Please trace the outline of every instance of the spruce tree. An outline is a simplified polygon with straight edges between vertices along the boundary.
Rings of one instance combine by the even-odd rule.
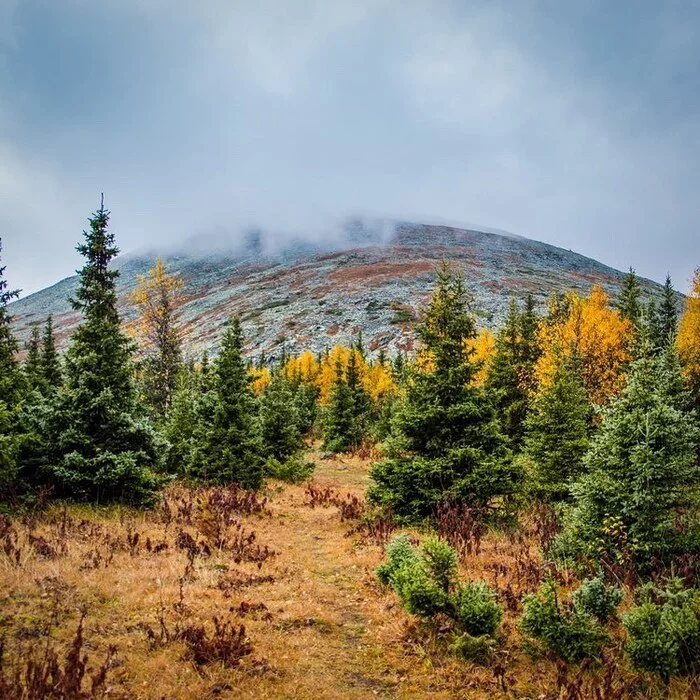
[[[494,403],[503,432],[510,438],[512,449],[520,450],[524,434],[524,422],[528,414],[530,401],[530,391],[533,380],[535,363],[538,356],[537,333],[537,318],[534,308],[534,302],[530,296],[525,310],[521,315],[518,311],[515,301],[511,301],[504,325],[499,332],[496,339],[496,353],[490,366],[486,382],[486,388]]]
[[[205,482],[218,483],[235,482],[247,488],[258,488],[262,484],[264,457],[258,417],[258,407],[251,385],[251,379],[243,355],[243,336],[239,317],[233,317],[228,323],[221,343],[221,347],[213,367],[212,390],[203,395],[205,400],[200,409],[205,414],[200,416],[197,443],[190,473],[194,477]],[[207,414],[212,411],[210,421],[207,425]]]
[[[53,320],[51,315],[49,315],[45,324],[42,336],[42,345],[40,355],[40,359],[41,373],[46,386],[49,391],[55,390],[59,388],[62,382],[62,373],[59,355],[56,349],[55,339],[53,329]]]
[[[17,474],[17,459],[20,440],[17,428],[17,412],[22,394],[21,385],[21,375],[15,357],[18,346],[11,329],[11,317],[6,306],[15,298],[19,297],[19,290],[10,290],[4,275],[6,267],[0,264],[0,500],[8,495],[15,485]],[[0,263],[2,250],[2,239],[0,239]]]
[[[583,459],[588,447],[588,429],[592,407],[587,397],[576,359],[566,360],[561,357],[558,362],[550,385],[543,389],[534,400],[532,411],[526,421],[526,434],[524,452],[531,462],[528,489],[530,493],[545,500],[561,500],[569,496],[569,482],[581,474],[583,467]]]
[[[20,398],[21,390],[19,376],[19,370],[15,356],[18,349],[17,341],[11,330],[11,317],[7,308],[8,304],[14,299],[19,297],[20,290],[10,290],[5,275],[6,266],[0,265],[0,400],[5,402],[8,410],[12,409]],[[2,251],[2,241],[0,237],[0,263]]]
[[[628,319],[636,327],[638,326],[641,318],[642,305],[641,298],[642,290],[634,269],[631,266],[628,273],[624,277],[618,302],[618,308],[622,317]]]
[[[374,483],[367,494],[373,502],[392,508],[397,515],[408,520],[418,520],[432,515],[440,501],[460,500],[474,507],[502,507],[517,488],[517,475],[492,408],[483,391],[474,381],[478,368],[471,358],[472,352],[465,341],[475,338],[474,322],[468,307],[468,296],[461,277],[452,274],[444,263],[437,276],[437,285],[419,332],[423,347],[429,358],[426,369],[412,371],[406,383],[406,393],[393,418],[391,437],[386,442],[386,458],[372,467],[371,476]]]
[[[194,449],[198,426],[197,401],[201,383],[200,373],[191,364],[185,366],[178,375],[171,408],[164,426],[164,434],[170,445],[168,456],[167,467],[169,473],[184,476],[188,474]]]
[[[664,346],[670,345],[674,344],[677,331],[678,321],[678,303],[676,293],[673,287],[670,276],[667,274],[664,285],[661,302],[659,308],[659,333]]]
[[[355,421],[353,395],[347,383],[341,362],[338,359],[335,369],[335,378],[330,393],[329,402],[324,415],[324,436],[323,449],[332,452],[344,452],[351,449],[353,436],[355,431],[354,426]]]
[[[293,393],[288,380],[282,371],[276,371],[273,376],[271,381],[262,392],[260,403],[260,416],[263,444],[266,456],[274,459],[282,463],[300,450],[303,444]]]
[[[644,347],[641,356],[632,365],[625,389],[604,409],[601,427],[584,459],[587,473],[572,486],[573,505],[567,517],[565,530],[560,539],[561,550],[570,554],[581,553],[590,557],[631,555],[642,569],[654,558],[666,560],[672,555],[691,549],[700,551],[700,541],[687,541],[696,524],[700,485],[700,468],[696,461],[697,430],[692,412],[687,410],[688,400],[683,394],[679,362],[670,355],[674,350],[669,349],[660,357]]]
[[[26,345],[27,354],[25,359],[23,368],[26,379],[30,388],[43,394],[47,391],[46,390],[41,364],[40,344],[41,340],[39,328],[38,324],[33,324],[31,330],[30,338]]]
[[[84,319],[72,337],[65,364],[66,384],[60,395],[52,419],[51,449],[46,467],[48,478],[59,496],[98,501],[142,502],[151,499],[157,484],[152,470],[157,466],[162,447],[153,429],[140,417],[132,368],[132,343],[121,331],[115,285],[120,272],[108,266],[118,252],[113,234],[108,230],[109,212],[102,206],[90,219],[90,229],[84,233],[84,242],[76,247],[86,261],[79,273],[79,285],[72,303],[74,309],[82,313]]]
[[[293,396],[294,413],[297,423],[297,428],[299,433],[302,437],[308,435],[312,430],[316,422],[318,408],[319,388],[316,383],[303,381],[300,372],[297,372],[290,381],[290,386]]]

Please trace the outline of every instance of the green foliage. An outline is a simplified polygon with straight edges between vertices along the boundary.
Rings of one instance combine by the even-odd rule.
[[[467,661],[479,664],[485,664],[494,653],[496,642],[490,635],[486,634],[479,636],[472,636],[467,631],[455,636],[449,648],[453,654]]]
[[[56,348],[53,330],[53,320],[50,314],[46,320],[42,336],[42,344],[40,356],[40,361],[41,373],[47,389],[49,393],[58,389],[62,383],[62,373],[60,359]]]
[[[436,583],[439,587],[445,591],[450,591],[453,587],[455,583],[457,572],[457,566],[458,560],[456,551],[446,542],[438,538],[433,537],[426,540],[421,549],[424,565],[430,579]]]
[[[568,363],[561,359],[557,364],[551,385],[543,389],[536,397],[532,411],[526,421],[527,431],[524,453],[532,463],[527,486],[530,493],[543,500],[562,500],[569,496],[569,480],[579,476],[583,469],[583,458],[589,446],[588,429],[592,408],[584,388],[579,368],[575,362]]]
[[[360,379],[356,354],[353,350],[350,354],[345,372],[339,362],[336,367],[336,377],[330,393],[329,404],[325,413],[324,426],[324,449],[333,452],[343,452],[357,449],[362,443],[368,432],[368,421],[372,402],[363,387]]]
[[[629,271],[624,277],[618,302],[618,308],[622,317],[630,320],[635,327],[639,325],[641,317],[642,305],[641,298],[642,290],[634,269],[630,267]]]
[[[440,613],[446,612],[449,604],[449,596],[442,586],[431,577],[422,559],[418,563],[411,565],[404,565],[395,572],[392,578],[392,585],[407,612],[424,619],[430,619]]]
[[[539,593],[525,596],[523,600],[524,612],[519,621],[520,629],[534,641],[536,648],[554,653],[566,661],[577,662],[589,657],[595,657],[599,654],[602,644],[607,638],[605,631],[591,615],[569,602],[562,603],[559,599],[554,579],[549,578],[541,585]]]
[[[212,381],[212,388],[203,393],[198,410],[198,419],[194,439],[194,447],[188,469],[189,476],[208,483],[237,483],[247,488],[260,488],[263,479],[264,453],[259,424],[257,417],[258,409],[247,367],[242,354],[243,336],[239,318],[233,317],[227,325],[215,363]]]
[[[315,468],[315,463],[304,458],[302,454],[297,453],[288,457],[283,461],[280,461],[270,456],[265,463],[265,474],[270,477],[289,483],[298,484],[310,478]]]
[[[119,272],[108,266],[118,252],[113,234],[108,231],[109,214],[103,207],[90,218],[90,228],[78,250],[86,259],[80,274],[80,283],[72,303],[75,310],[83,312],[83,321],[74,334],[66,358],[66,385],[57,397],[47,421],[48,449],[39,479],[52,485],[57,496],[98,501],[144,502],[152,497],[158,484],[153,472],[165,450],[162,441],[140,414],[133,377],[132,344],[121,331],[115,287]]]
[[[404,534],[393,537],[387,546],[386,555],[386,561],[381,564],[375,569],[375,573],[380,581],[385,585],[393,585],[393,578],[397,571],[405,566],[411,566],[419,563],[419,558],[408,536]]]
[[[30,389],[43,393],[47,393],[41,368],[40,341],[41,341],[39,328],[38,324],[32,324],[30,339],[26,345],[27,354],[25,359],[23,369]]]
[[[263,390],[260,401],[260,419],[263,444],[266,455],[278,462],[284,462],[302,448],[303,444],[293,394],[288,381],[282,372],[278,372],[273,375],[271,382]]]
[[[440,614],[451,619],[458,630],[458,636],[453,640],[455,652],[467,658],[481,658],[489,654],[493,644],[480,637],[495,635],[501,621],[503,612],[493,591],[483,582],[468,582],[460,584],[457,578],[457,554],[449,544],[437,538],[428,538],[418,552],[405,534],[392,538],[387,548],[387,559],[374,572],[383,584],[391,586],[408,612],[426,620],[432,620]]]
[[[561,551],[571,556],[579,554],[592,558],[630,556],[643,568],[655,557],[665,560],[688,547],[687,534],[697,509],[700,474],[695,453],[698,430],[678,387],[682,385],[678,363],[674,362],[668,351],[659,357],[645,351],[633,364],[624,391],[604,409],[602,424],[584,461],[589,471],[572,486],[574,504],[565,516],[565,528],[558,544]],[[615,543],[621,542],[628,552]]]
[[[302,381],[300,377],[296,377],[291,380],[290,385],[293,396],[292,400],[298,433],[302,436],[308,435],[312,430],[316,422],[318,409],[318,398],[319,390],[316,384]]]
[[[526,306],[523,312],[519,312],[515,300],[511,302],[504,326],[500,329],[496,339],[496,353],[490,365],[486,383],[486,388],[495,407],[503,433],[509,437],[513,449],[519,450],[523,441],[525,430],[525,422],[530,409],[530,396],[534,381],[534,367],[539,355],[537,332],[539,322],[532,297],[528,296]]]
[[[391,435],[385,445],[386,459],[374,465],[371,472],[373,483],[367,494],[371,501],[392,509],[396,515],[406,520],[417,520],[432,515],[438,503],[448,499],[464,501],[471,506],[489,506],[502,508],[516,491],[518,476],[491,406],[483,390],[473,383],[477,368],[464,341],[474,337],[474,323],[468,308],[467,293],[460,277],[452,275],[444,266],[438,274],[437,287],[419,333],[433,365],[430,370],[413,372],[406,383],[406,392],[393,417]]]
[[[678,581],[672,581],[670,587],[665,590],[659,590],[647,585],[641,592],[642,602],[623,616],[623,621],[628,637],[625,649],[635,667],[658,674],[666,681],[673,675],[699,673],[700,669],[700,592],[696,589],[683,590]]]
[[[623,592],[618,586],[607,586],[604,581],[602,575],[585,580],[579,589],[573,592],[572,599],[577,609],[594,616],[602,623],[606,623],[615,613],[624,596]]]
[[[484,582],[468,582],[459,587],[454,597],[455,601],[455,617],[467,632],[474,637],[480,637],[486,635],[494,635],[501,623],[503,611],[493,590]]]

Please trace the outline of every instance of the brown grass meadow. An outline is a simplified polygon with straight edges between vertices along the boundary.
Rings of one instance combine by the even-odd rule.
[[[519,530],[488,531],[458,514],[446,514],[442,522],[462,554],[462,573],[466,578],[483,579],[498,588],[506,613],[495,660],[482,667],[449,656],[442,632],[420,625],[402,610],[394,595],[380,586],[372,573],[395,526],[387,519],[368,524],[361,520],[369,462],[354,456],[320,461],[316,452],[317,469],[311,486],[270,483],[262,494],[252,496],[234,489],[191,489],[170,486],[160,506],[150,511],[56,505],[38,514],[0,520],[0,616],[4,697],[41,697],[188,698],[361,698],[384,697],[544,698],[699,697],[700,689],[680,679],[666,689],[657,681],[629,670],[624,661],[619,629],[602,665],[573,667],[527,653],[517,627],[521,594],[536,590],[549,567],[540,557],[540,543],[550,535],[546,514],[530,513]],[[570,572],[556,573],[564,586],[578,583]]]

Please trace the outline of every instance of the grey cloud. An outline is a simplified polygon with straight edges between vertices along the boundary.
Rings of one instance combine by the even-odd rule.
[[[347,216],[462,222],[512,231],[566,247],[660,280],[669,269],[681,289],[700,258],[697,240],[700,128],[698,93],[700,13],[687,5],[646,3],[460,3],[444,1],[252,2],[161,0],[64,0],[13,0],[0,7],[0,96],[0,153],[0,233],[11,282],[29,292],[71,273],[78,262],[73,247],[104,190],[123,250],[179,245],[182,240],[240,239],[253,228],[263,229],[268,247],[293,239],[337,241]]]

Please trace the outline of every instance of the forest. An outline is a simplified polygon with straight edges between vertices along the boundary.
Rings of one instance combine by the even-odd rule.
[[[65,352],[58,353],[51,316],[34,326],[25,348],[12,336],[10,271],[0,267],[0,698],[367,696],[596,698],[697,697],[700,693],[700,268],[683,304],[668,277],[659,295],[645,293],[631,268],[616,299],[595,285],[585,297],[568,291],[552,295],[543,312],[532,298],[512,299],[505,322],[495,332],[477,325],[466,281],[448,259],[436,270],[433,294],[415,327],[417,351],[390,356],[381,348],[370,353],[359,332],[352,346],[289,356],[282,346],[273,358],[245,355],[245,326],[231,316],[214,353],[191,356],[184,344],[178,309],[188,290],[159,258],[128,298],[139,318],[126,332],[118,310],[114,261],[119,251],[104,206],[93,215],[77,249],[84,259],[72,305],[83,317]]]

